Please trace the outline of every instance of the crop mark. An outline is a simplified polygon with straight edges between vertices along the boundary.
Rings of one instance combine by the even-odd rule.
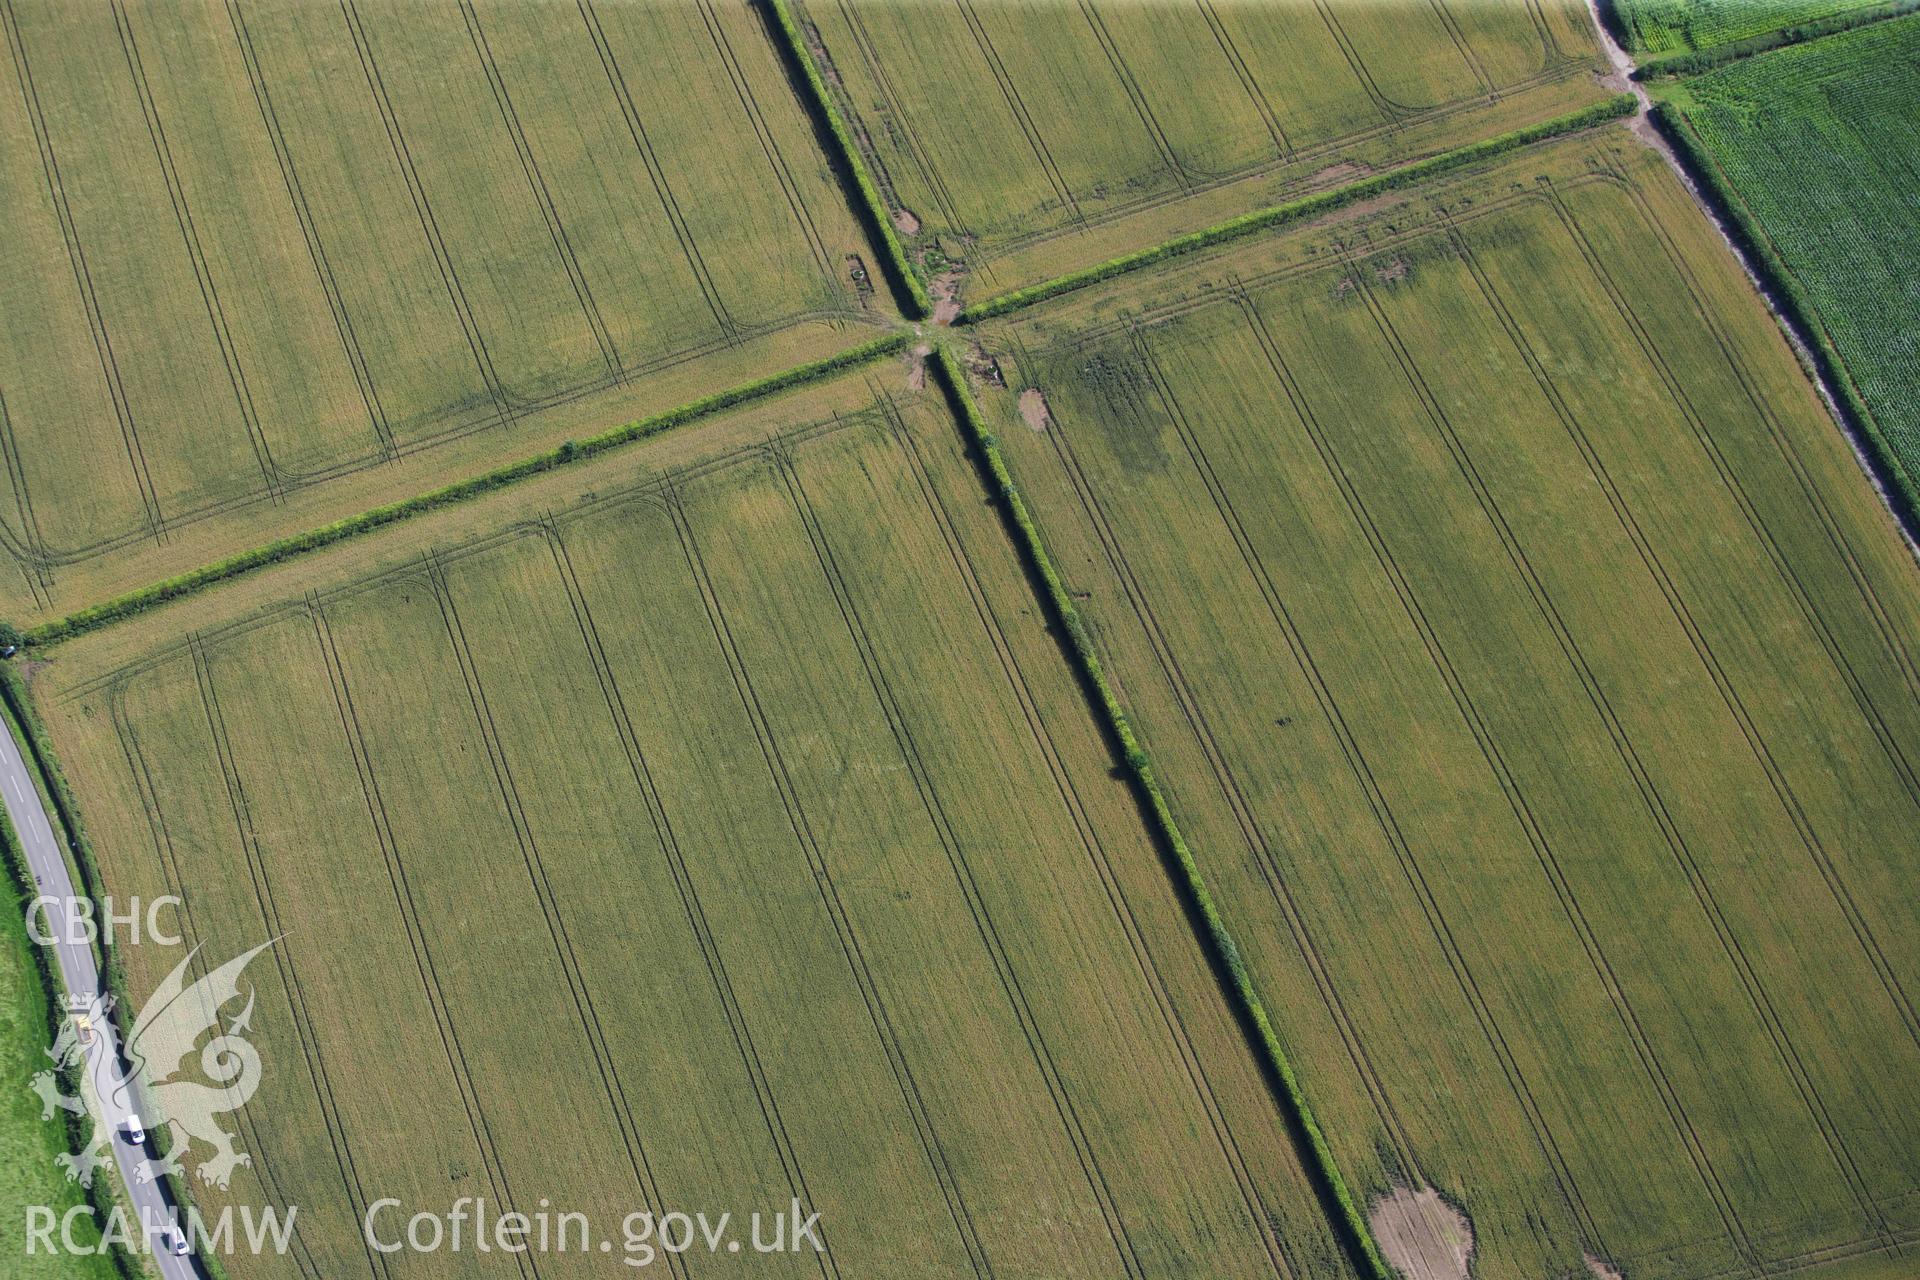
[[[315,218],[309,206],[268,88],[267,80],[237,0],[226,0],[227,14],[258,109],[318,281],[320,285],[384,460],[391,461],[396,457],[394,439],[344,297],[332,269]]]
[[[1004,65],[971,0],[955,0],[976,45],[998,85],[1006,102],[1062,204],[1077,223],[1083,221],[1076,201],[1055,163],[1044,138],[1030,115],[1016,84]]]
[[[1190,176],[1170,144],[1134,74],[1113,39],[1103,19],[1087,0],[1079,0],[1080,9],[1138,117],[1160,155],[1165,168],[1180,184],[1184,190],[1191,191],[1193,185]]]
[[[584,592],[557,522],[549,512],[542,524],[555,565],[623,753],[669,869],[686,920],[705,965],[789,1185],[805,1205],[815,1204],[741,1005],[738,1000],[696,886],[648,764]],[[837,1277],[840,1270],[821,1226],[822,1248],[818,1260],[824,1276]]]
[[[1291,150],[1291,145],[1264,92],[1218,13],[1213,0],[1194,0],[1215,39],[1236,75],[1274,144],[1277,156],[1284,158]]]
[[[1583,654],[1481,474],[1376,297],[1364,271],[1357,270],[1343,248],[1340,254],[1383,344],[1448,453],[1536,607],[1589,698],[1650,808],[1657,793]],[[1693,1123],[1622,990],[1617,1005],[1634,1044],[1743,1259],[1755,1257],[1751,1241]],[[1655,809],[1663,833],[1667,830],[1664,804]]]
[[[713,8],[712,0],[698,0],[698,10],[724,70],[740,102],[742,109],[801,232],[822,272],[831,279],[834,275],[834,268],[818,228],[760,107],[750,79],[740,65],[722,21]]]
[[[1469,41],[1460,28],[1446,0],[1429,0],[1431,7],[1483,91],[1491,102],[1499,102],[1500,94],[1498,88],[1491,79]]]
[[[1668,847],[1680,866],[1728,958],[1738,972],[1752,1004],[1802,1100],[1867,1219],[1884,1232],[1887,1225],[1873,1207],[1867,1185],[1802,1062],[1771,999],[1719,905],[1708,880],[1622,726],[1619,749],[1636,773],[1649,809],[1660,824]],[[1487,305],[1499,321],[1565,431],[1579,449],[1591,475],[1607,497],[1617,519],[1632,538],[1649,571],[1664,579],[1666,574],[1627,503],[1550,374],[1459,231],[1448,221],[1449,234]]]
[[[644,1143],[640,1138],[625,1088],[604,1037],[603,1024],[554,893],[527,814],[446,574],[437,554],[429,550],[425,557],[426,576],[432,585],[449,645],[466,687],[476,729],[482,739],[502,807],[512,826],[529,882],[534,891],[610,1105],[615,1114],[634,1176],[648,1204],[665,1206]],[[687,1264],[676,1254],[669,1254],[670,1268],[685,1277]]]
[[[664,494],[692,578],[702,599],[713,634],[795,836],[863,1001],[921,1146],[977,1278],[991,1277],[993,1270],[899,1038],[836,885],[798,801],[798,793],[718,599],[678,489],[669,480]]]
[[[1553,188],[1548,187],[1548,200],[1592,270],[1696,438],[1822,645],[1916,805],[1920,805],[1920,783],[1910,762],[1808,592],[1713,436],[1578,222]],[[1764,397],[1759,395],[1708,311],[1702,305],[1683,263],[1675,262],[1697,313],[1707,317],[1707,325],[1731,371],[1755,410],[1834,549],[1845,565],[1892,659],[1899,668],[1916,707],[1920,707],[1920,682],[1905,644],[1859,562],[1855,552]],[[1650,219],[1637,188],[1627,185],[1642,219]]]
[[[187,197],[184,184],[175,165],[157,103],[152,92],[125,7],[121,0],[111,0],[110,8],[126,65],[202,300],[255,461],[265,481],[270,499],[277,504],[281,498],[280,484],[268,441],[260,424],[250,388]]]
[[[788,450],[777,442],[770,447],[778,470],[859,657],[872,692],[912,778],[927,817],[943,849],[973,923],[1044,1082],[1128,1276],[1144,1276],[1144,1270],[1078,1114],[1078,1110],[1048,1046],[937,789],[875,649]]]
[[[1739,694],[1693,620],[1686,603],[1648,544],[1640,553],[1746,739],[1784,809],[1879,976],[1912,1038],[1920,1045],[1920,1024],[1904,989],[1840,872],[1807,816],[1797,796],[1748,713]],[[1692,411],[1691,401],[1669,381],[1669,388],[1706,449],[1710,439]],[[1811,607],[1797,581],[1783,569],[1788,585],[1795,587],[1803,609],[1812,614]],[[1625,307],[1598,263],[1593,266],[1618,306]],[[1664,380],[1671,377],[1661,360],[1643,346],[1649,360],[1654,361]],[[1738,490],[1729,473],[1722,469],[1721,475],[1745,506],[1744,490]],[[1752,515],[1756,533],[1771,548],[1771,537]],[[1829,653],[1844,678],[1851,672],[1830,647]],[[1710,448],[1717,467],[1725,467],[1716,447]],[[1880,738],[1892,761],[1894,750],[1885,737]],[[1631,530],[1638,547],[1644,540],[1635,526]],[[1909,780],[1909,799],[1920,805]],[[1591,249],[1575,231],[1585,254]],[[1871,722],[1879,726],[1877,712]]]
[[[361,786],[364,803],[382,853],[397,910],[405,926],[423,992],[432,1011],[450,1073],[454,1078],[493,1193],[511,1206],[511,1190],[477,1094],[449,1003],[440,987],[432,953],[390,822],[359,713],[353,704],[347,676],[321,600],[310,591],[306,602],[345,738]],[[523,1276],[538,1271],[529,1253],[516,1257]]]
[[[339,0],[342,17],[359,60],[368,89],[384,127],[393,154],[420,225],[479,372],[496,409],[497,418],[502,425],[511,425],[515,413],[499,380],[476,319],[460,283],[394,107],[388,94],[368,36],[352,0]]]
[[[955,202],[944,178],[933,165],[911,114],[900,107],[901,97],[886,62],[880,55],[858,5],[847,0],[840,0],[839,9],[882,98],[890,122],[897,123],[906,141],[908,156],[918,169],[940,208],[945,224],[962,240],[972,240],[972,234],[958,214]],[[867,159],[886,183],[895,206],[905,207],[888,173],[884,158],[871,143],[871,131],[860,119],[860,114],[850,95],[843,90],[845,101],[841,104],[867,141]]]
[[[1278,860],[1254,815],[1241,784],[1214,732],[1194,688],[1184,672],[1136,574],[1128,561],[1103,505],[1077,458],[1067,429],[1045,433],[1115,576],[1136,616],[1179,711],[1203,756],[1275,903],[1279,910],[1367,1094],[1401,1171],[1424,1184],[1416,1156],[1394,1104],[1305,921],[1305,916],[1280,870]],[[1058,407],[1053,414],[1057,425],[1062,421]]]
[[[1153,379],[1164,406],[1237,549],[1298,669],[1310,687],[1386,842],[1392,850],[1464,998],[1509,1083],[1589,1243],[1605,1254],[1607,1241],[1576,1191],[1577,1181],[1509,1043],[1460,946],[1420,863],[1316,659],[1294,620],[1212,464],[1143,338],[1136,335],[1136,350]],[[1234,299],[1249,313],[1252,305],[1241,293]],[[1456,701],[1465,703],[1464,689],[1456,689]]]
[[[680,210],[618,62],[591,0],[577,0],[577,5],[632,140],[642,160],[661,205],[719,329],[731,340],[737,339],[738,327],[729,315]]]
[[[572,288],[578,304],[600,350],[603,362],[611,375],[618,379],[622,364],[615,344],[603,321],[547,182],[519,119],[502,72],[495,59],[471,0],[459,0],[459,7],[472,46],[481,65],[532,196],[540,210],[553,247]]]
[[[190,634],[188,642],[203,711],[258,906],[270,937],[278,941],[287,935],[276,900],[215,685],[211,659],[200,637]],[[345,1130],[298,969],[289,947],[270,947],[289,998],[296,1031],[340,1176],[356,1206],[363,1212],[369,1203]],[[391,1274],[385,1260],[363,1239],[370,1273]]]
[[[147,820],[164,887],[179,900],[186,936],[195,942],[188,959],[192,970],[203,979],[207,976],[206,958],[200,954],[200,941],[205,937],[194,921],[192,896],[179,866],[179,854],[166,821],[158,787],[125,704],[127,682],[116,682],[110,693],[111,717],[144,815]],[[265,1155],[268,1146],[259,1140],[259,1128],[250,1102],[239,1102],[228,1089],[228,1098],[236,1104],[230,1107],[245,1130],[248,1144]],[[279,1190],[276,1165],[265,1158],[248,1166],[274,1201],[284,1206],[294,1203]],[[296,1223],[292,1236],[298,1244],[296,1266],[309,1277],[320,1277]],[[225,1015],[216,1007],[212,1012],[224,1035],[227,1031]]]
[[[46,608],[51,608],[53,575],[44,547],[44,541],[30,495],[25,466],[7,407],[4,392],[0,390],[0,445],[20,520],[26,555],[16,555],[35,601]]]
[[[30,117],[42,167],[89,325],[97,356],[121,432],[133,478],[141,498],[149,534],[159,545],[167,542],[164,519],[112,347],[111,336],[93,283],[91,271],[60,174],[57,155],[38,95],[12,0],[0,0],[0,19],[11,49],[25,107]]]
[[[913,434],[900,417],[890,395],[875,386],[875,397],[915,480],[926,508],[1021,709],[1022,715],[1089,862],[1098,877],[1139,972],[1210,1125],[1224,1162],[1228,1165],[1277,1275],[1295,1275],[1283,1238],[1270,1227],[1275,1218],[1256,1185],[1179,1010],[1173,1000],[1138,919],[1092,823],[1003,628],[987,596],[971,556],[956,529],[946,503],[928,471]]]
[[[1916,805],[1920,805],[1920,784],[1913,767],[1833,635],[1830,627],[1755,505],[1709,429],[1601,259],[1571,211],[1549,185],[1548,200],[1630,331],[1715,469],[1822,645]],[[1916,706],[1920,708],[1920,680],[1904,641],[1866,575],[1851,544],[1764,397],[1760,396],[1721,331],[1701,304],[1682,262],[1676,264],[1696,311],[1703,315],[1730,371],[1755,409],[1837,555],[1841,558]],[[1648,218],[1639,189],[1626,184],[1643,220]]]

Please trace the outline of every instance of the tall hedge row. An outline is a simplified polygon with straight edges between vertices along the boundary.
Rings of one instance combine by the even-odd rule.
[[[906,332],[897,332],[821,360],[802,365],[698,399],[687,404],[574,441],[468,479],[271,542],[44,623],[22,634],[28,645],[43,646],[88,632],[152,607],[299,554],[316,550],[410,517],[467,500],[518,481],[666,431],[720,411],[783,391],[905,349],[913,337]]]
[[[1258,1036],[1269,1066],[1281,1086],[1284,1102],[1310,1147],[1310,1170],[1337,1208],[1336,1221],[1350,1251],[1372,1280],[1392,1280],[1358,1204],[1344,1180],[1242,958],[1163,793],[1153,765],[1108,680],[1084,622],[1044,544],[993,435],[968,392],[964,374],[950,350],[942,346],[935,355],[935,374],[987,472],[991,487],[1015,533],[1021,556],[1042,584],[1046,610],[1063,633],[1084,681],[1095,694],[1108,730],[1120,748],[1136,793],[1143,799],[1156,835],[1176,857],[1188,896],[1203,920],[1209,945],[1228,975],[1234,995]]]
[[[1024,288],[1013,290],[965,308],[960,318],[963,323],[987,319],[1131,271],[1265,229],[1319,215],[1434,176],[1542,140],[1634,114],[1638,103],[1631,94],[1621,94],[1583,110],[1442,153],[1352,184],[1257,210],[1174,239]]]
[[[839,152],[839,160],[855,182],[860,199],[862,219],[881,246],[889,275],[910,318],[919,319],[931,315],[932,303],[895,232],[890,213],[850,131],[832,99],[820,69],[810,53],[789,0],[763,0],[774,14],[788,60],[802,75],[811,92],[811,109],[825,125]]]

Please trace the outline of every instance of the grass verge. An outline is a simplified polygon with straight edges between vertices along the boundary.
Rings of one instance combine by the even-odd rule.
[[[914,338],[902,332],[639,419],[405,500],[376,507],[347,518],[277,540],[68,614],[21,633],[28,646],[43,646],[77,636],[256,569],[363,534],[404,519],[465,501],[505,486],[658,434],[723,410],[772,395],[903,350]]]
[[[1192,233],[966,307],[958,319],[963,324],[990,318],[1132,271],[1259,231],[1326,213],[1400,187],[1540,141],[1631,115],[1638,107],[1633,95],[1622,94],[1574,113],[1453,150],[1336,189],[1315,193],[1239,216]]]
[[[18,925],[8,924],[0,933],[0,946],[11,946],[17,938],[30,960],[40,992],[26,1025],[36,1028],[38,1043],[30,1032],[27,1040],[41,1050],[52,1044],[64,1019],[65,986],[48,946],[35,943]],[[6,864],[10,908],[24,915],[25,905],[40,895],[11,815],[0,811],[0,860]],[[50,1206],[61,1212],[84,1199],[92,1208],[95,1227],[81,1230],[82,1241],[96,1246],[99,1241],[99,1228],[119,1202],[116,1167],[110,1167],[83,1192],[59,1184],[53,1189],[65,1192],[66,1199]],[[116,1238],[105,1255],[94,1254],[86,1263],[75,1263],[74,1276],[118,1276],[128,1280],[142,1280],[148,1272]],[[14,1114],[23,1120],[22,1132],[9,1131],[6,1146],[8,1163],[49,1153],[30,1112],[22,1109]],[[0,683],[5,690],[3,731],[15,732],[16,740],[25,743],[29,736],[14,706],[18,676],[10,669],[0,670]],[[91,1137],[88,1117],[62,1111],[64,1151],[82,1151]],[[6,1169],[0,1177],[0,1188],[10,1200],[14,1191],[14,1169]],[[78,1093],[77,1079],[66,1079],[62,1088]],[[52,1165],[38,1172],[50,1178]],[[38,768],[28,750],[30,766]]]
[[[1178,863],[1186,896],[1204,924],[1207,945],[1228,977],[1234,999],[1256,1036],[1292,1121],[1309,1146],[1308,1167],[1330,1205],[1337,1229],[1368,1280],[1391,1280],[1394,1273],[1385,1265],[1358,1204],[1343,1177],[1229,931],[1159,785],[1154,768],[1108,680],[1084,622],[1047,551],[992,432],[987,427],[966,386],[965,375],[951,351],[943,346],[936,350],[933,370],[985,469],[992,490],[1013,532],[1023,560],[1042,586],[1043,605],[1065,640],[1080,677],[1096,697],[1104,728],[1121,751],[1129,778],[1144,806],[1156,838]]]
[[[808,50],[803,32],[788,0],[763,0],[774,16],[785,54],[801,75],[810,92],[810,106],[817,119],[823,122],[838,154],[839,163],[852,178],[859,198],[856,203],[869,231],[881,247],[890,278],[910,319],[923,319],[932,313],[932,304],[924,286],[913,269],[894,230],[889,211],[851,133],[831,97],[821,71]]]

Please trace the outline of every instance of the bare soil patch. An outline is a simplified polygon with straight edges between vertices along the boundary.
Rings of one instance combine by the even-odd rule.
[[[1044,432],[1051,424],[1050,410],[1043,392],[1037,388],[1028,388],[1020,393],[1018,401],[1021,414],[1028,427],[1037,432]]]
[[[951,325],[961,312],[962,305],[959,299],[959,282],[963,273],[958,270],[950,270],[933,277],[929,291],[934,303],[933,322],[940,325]]]
[[[1596,1280],[1624,1280],[1624,1276],[1621,1271],[1602,1260],[1590,1254],[1583,1254],[1584,1261],[1588,1269]]]
[[[896,230],[903,235],[910,236],[917,235],[921,229],[921,220],[910,210],[902,207],[892,210],[891,217]]]
[[[1467,1280],[1474,1247],[1473,1231],[1465,1216],[1430,1188],[1417,1191],[1402,1186],[1374,1201],[1369,1213],[1369,1225],[1387,1260],[1409,1280]]]
[[[925,388],[927,377],[927,361],[932,353],[932,345],[923,343],[911,348],[908,357],[908,371],[906,383],[908,389],[917,392]]]
[[[1308,178],[1306,186],[1313,188],[1348,183],[1365,176],[1369,171],[1368,167],[1349,161],[1334,164],[1317,171]]]

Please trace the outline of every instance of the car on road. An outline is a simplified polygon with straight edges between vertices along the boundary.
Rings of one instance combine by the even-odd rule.
[[[164,1242],[168,1250],[175,1256],[186,1256],[191,1250],[189,1239],[185,1231],[176,1227],[164,1236]]]
[[[129,1113],[122,1125],[122,1130],[130,1144],[137,1146],[144,1145],[147,1135],[141,1119],[137,1113]]]

